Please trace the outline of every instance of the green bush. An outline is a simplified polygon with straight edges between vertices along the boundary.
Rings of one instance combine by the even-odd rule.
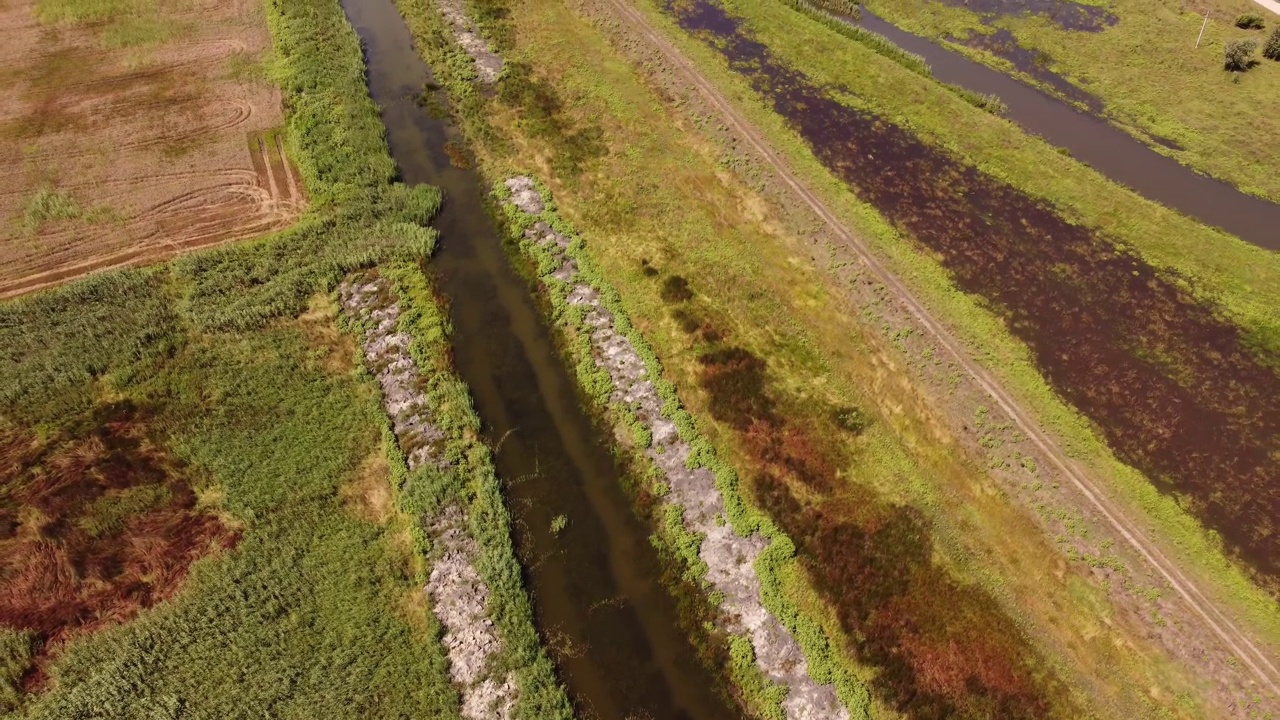
[[[1263,29],[1265,25],[1264,19],[1260,15],[1250,13],[1240,15],[1235,22],[1235,26],[1242,29]]]
[[[64,191],[56,189],[48,185],[41,186],[24,207],[23,218],[24,231],[28,234],[36,234],[45,223],[78,218],[83,213],[73,198]]]
[[[1276,27],[1272,32],[1265,44],[1262,53],[1263,57],[1275,61],[1280,61],[1280,27]]]
[[[1233,40],[1227,42],[1224,51],[1224,69],[1233,72],[1243,72],[1251,68],[1255,63],[1252,55],[1257,46],[1256,40]]]

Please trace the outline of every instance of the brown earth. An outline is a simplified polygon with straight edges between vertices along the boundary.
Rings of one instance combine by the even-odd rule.
[[[180,586],[192,562],[217,547],[230,548],[237,538],[215,515],[197,507],[197,496],[177,465],[149,440],[143,414],[128,404],[104,408],[90,431],[47,437],[14,426],[0,426],[0,626],[33,633],[36,645],[32,664],[21,682],[25,690],[37,690],[45,683],[44,666],[71,637],[127,620],[140,611],[172,595]]]
[[[287,226],[299,213],[304,203],[296,174],[283,160],[278,135],[262,132],[282,124],[280,92],[251,71],[270,42],[262,12],[254,2],[163,5],[161,21],[176,29],[169,41],[140,47],[114,48],[107,46],[100,27],[43,24],[34,17],[35,0],[17,0],[0,7],[0,64],[11,88],[0,100],[0,161],[7,170],[0,180],[0,298],[18,295],[104,269],[157,262],[186,251],[255,236]],[[40,190],[62,193],[74,203],[79,217],[36,222],[27,217],[27,207]]]

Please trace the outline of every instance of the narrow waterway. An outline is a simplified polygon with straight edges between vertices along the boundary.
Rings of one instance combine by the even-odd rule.
[[[1199,174],[1157,151],[1101,118],[1012,77],[971,60],[935,42],[904,31],[864,9],[860,23],[844,17],[845,21],[884,36],[905,50],[922,56],[932,67],[935,78],[981,93],[997,95],[1009,108],[1006,117],[1055,146],[1065,148],[1075,157],[1117,182],[1154,201],[1269,250],[1280,250],[1280,205],[1244,193],[1228,183]]]
[[[343,8],[364,43],[371,96],[380,106],[390,148],[404,182],[433,184],[445,190],[445,203],[434,225],[441,231],[441,249],[432,264],[438,273],[439,289],[449,298],[456,367],[470,388],[506,490],[527,585],[533,596],[537,625],[582,716],[605,719],[644,718],[716,720],[738,717],[717,690],[718,680],[701,664],[679,625],[676,604],[659,582],[661,569],[644,524],[633,513],[605,438],[600,436],[579,404],[574,385],[524,280],[511,267],[484,205],[485,191],[475,173],[452,166],[443,148],[448,140],[461,140],[447,122],[433,117],[416,102],[431,76],[414,49],[409,31],[391,0],[343,0]],[[564,515],[568,525],[558,533],[552,530],[553,518]]]

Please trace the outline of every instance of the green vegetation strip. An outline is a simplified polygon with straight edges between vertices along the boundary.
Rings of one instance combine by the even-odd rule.
[[[697,430],[692,417],[681,405],[674,385],[666,379],[656,355],[631,322],[620,299],[585,252],[583,242],[559,216],[544,187],[536,186],[544,207],[540,213],[530,215],[511,202],[511,189],[501,183],[494,190],[495,199],[503,206],[509,238],[534,262],[556,323],[568,336],[567,352],[576,366],[578,381],[594,408],[607,412],[619,429],[629,429],[635,444],[630,448],[637,456],[654,442],[653,429],[644,424],[616,386],[609,370],[593,351],[592,334],[599,329],[588,321],[589,306],[570,300],[576,285],[584,284],[598,292],[600,303],[613,318],[613,330],[629,342],[662,401],[661,415],[674,424],[679,436],[690,448],[686,463],[688,470],[705,469],[713,475],[731,528],[742,539],[758,535],[766,542],[755,561],[755,571],[760,583],[760,598],[766,610],[783,625],[799,645],[807,661],[809,678],[818,685],[835,685],[837,695],[853,717],[869,717],[871,702],[867,688],[833,657],[832,643],[818,621],[804,614],[783,588],[783,577],[795,564],[795,544],[766,516],[745,501],[736,472],[718,457],[711,443]],[[748,637],[737,635],[730,640],[730,675],[752,713],[764,718],[784,718],[785,689],[769,683],[757,667],[755,652]],[[657,531],[660,542],[685,564],[685,578],[711,591],[707,565],[699,553],[704,536],[686,529],[685,509],[673,503],[667,505]],[[537,242],[525,233],[540,222],[572,241],[561,252],[570,259],[567,266],[551,245]],[[651,458],[642,461],[650,470],[647,491],[661,498],[671,490],[661,482],[662,472]],[[577,266],[571,281],[564,278],[563,267]],[[719,606],[722,598],[708,598],[712,606]]]
[[[822,3],[814,4],[804,0],[779,0],[785,5],[838,33],[867,47],[874,52],[895,62],[917,75],[933,80],[971,105],[996,115],[1002,115],[1009,109],[998,96],[973,92],[961,86],[936,80],[930,67],[923,57],[902,49],[883,36],[846,21],[841,15],[851,15],[851,13],[837,13],[822,7]]]

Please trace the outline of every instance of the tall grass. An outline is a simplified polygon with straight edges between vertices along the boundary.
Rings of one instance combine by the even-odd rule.
[[[49,185],[45,185],[40,187],[28,201],[23,209],[23,224],[25,232],[30,235],[38,232],[45,223],[78,218],[82,212],[80,207],[70,195]]]
[[[165,288],[162,271],[150,270],[98,275],[67,286],[0,305],[0,413],[36,424],[83,411],[103,388],[127,383],[136,375],[152,372],[178,346],[177,321]]]
[[[8,712],[17,707],[20,701],[19,680],[27,668],[32,654],[31,639],[29,633],[0,627],[0,713]]]
[[[416,590],[386,529],[345,512],[337,490],[357,473],[361,460],[380,448],[375,421],[381,411],[359,377],[331,375],[312,355],[304,336],[291,326],[278,326],[266,331],[193,339],[155,376],[121,389],[158,410],[156,425],[167,429],[166,444],[222,497],[221,508],[245,528],[236,550],[195,564],[180,595],[133,620],[72,643],[53,667],[54,689],[27,706],[24,716],[34,718],[110,717],[115,718],[172,717],[185,706],[202,717],[454,717],[456,702],[428,616],[411,617],[405,599]]]

